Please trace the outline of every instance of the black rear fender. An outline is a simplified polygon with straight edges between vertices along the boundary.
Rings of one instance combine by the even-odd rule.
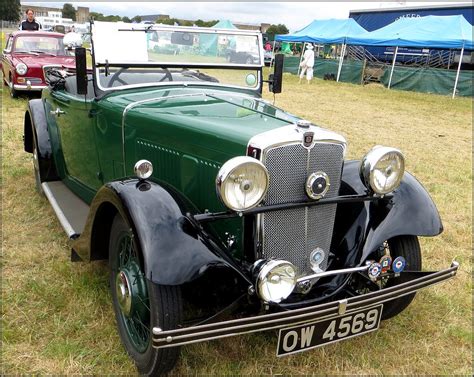
[[[34,99],[29,101],[24,118],[24,150],[29,153],[33,153],[33,147],[36,143],[37,148],[40,171],[41,182],[59,180],[53,157],[51,143],[49,135],[45,109],[42,99]]]

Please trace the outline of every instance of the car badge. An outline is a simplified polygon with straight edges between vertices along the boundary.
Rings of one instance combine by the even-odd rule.
[[[370,265],[368,269],[368,275],[371,280],[375,281],[380,276],[382,269],[382,265],[381,267],[380,263],[375,262],[371,264]]]
[[[391,267],[392,259],[389,255],[386,255],[382,257],[379,262],[382,267],[382,273],[386,273],[390,268]]]
[[[307,178],[305,187],[308,197],[315,200],[318,200],[324,197],[327,193],[330,187],[330,181],[328,176],[325,172],[319,171],[314,173],[313,173]]]
[[[394,273],[398,273],[402,272],[405,268],[406,264],[406,261],[404,257],[398,256],[400,257],[395,258],[392,264],[392,269]]]
[[[307,148],[308,148],[312,145],[314,137],[314,133],[312,132],[305,132],[303,136],[303,146]]]
[[[320,266],[323,262],[325,257],[325,253],[323,249],[318,247],[312,251],[310,255],[310,259],[311,269],[316,273],[322,272],[322,270]]]

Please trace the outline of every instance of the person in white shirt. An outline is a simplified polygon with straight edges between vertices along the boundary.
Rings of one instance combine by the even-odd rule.
[[[302,62],[300,64],[301,69],[299,82],[300,84],[302,80],[305,74],[306,74],[307,83],[309,84],[311,81],[313,77],[314,56],[314,52],[313,50],[314,48],[312,44],[307,44],[306,46],[306,50],[304,53]]]

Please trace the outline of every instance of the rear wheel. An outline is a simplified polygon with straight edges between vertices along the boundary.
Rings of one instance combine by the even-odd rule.
[[[38,151],[36,143],[36,141],[33,141],[33,166],[34,170],[35,182],[36,189],[39,194],[44,195],[44,192],[41,185],[41,180],[40,171],[39,160]]]
[[[120,337],[127,352],[133,359],[139,372],[146,375],[158,375],[167,373],[173,368],[179,358],[179,348],[175,347],[162,349],[156,349],[152,347],[151,335],[153,327],[159,327],[164,330],[177,328],[181,321],[182,313],[182,302],[179,287],[158,285],[146,279],[136,239],[131,230],[120,215],[116,215],[111,228],[109,248],[110,286],[115,314]]]
[[[421,250],[417,236],[411,236],[403,235],[405,236],[394,237],[387,242],[390,253],[393,260],[399,256],[405,258],[406,262],[405,270],[414,271],[421,271],[422,263]],[[382,315],[383,320],[391,318],[397,315],[407,308],[409,304],[414,300],[415,293],[384,303],[384,307]],[[401,282],[400,278],[394,278],[387,281],[383,288],[392,286]]]

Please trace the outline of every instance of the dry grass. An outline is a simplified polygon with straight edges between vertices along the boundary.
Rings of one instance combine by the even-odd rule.
[[[290,357],[279,359],[275,358],[276,338],[272,333],[245,336],[184,347],[182,360],[175,371],[176,375],[297,374],[455,374],[472,375],[472,328],[471,276],[472,100],[387,90],[377,86],[364,87],[316,80],[310,85],[298,85],[296,77],[285,75],[284,93],[277,96],[276,104],[292,112],[345,135],[349,143],[349,158],[359,158],[374,144],[392,145],[401,149],[406,155],[408,168],[424,183],[437,204],[444,222],[445,230],[441,237],[422,239],[425,270],[446,268],[455,256],[461,263],[461,270],[455,279],[421,292],[411,306],[400,316],[382,324],[380,331]],[[3,228],[2,321],[2,373],[7,374],[135,374],[135,369],[123,350],[116,332],[107,285],[106,269],[103,263],[70,263],[66,238],[47,201],[34,192],[31,156],[22,151],[22,118],[27,99],[12,100],[3,90],[2,115],[3,184],[2,217]]]

